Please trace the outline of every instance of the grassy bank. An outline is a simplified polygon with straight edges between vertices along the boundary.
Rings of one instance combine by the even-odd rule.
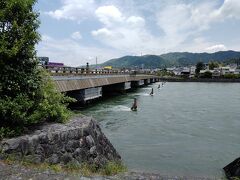
[[[73,175],[92,176],[99,176],[97,175],[105,176],[109,176],[114,175],[125,172],[127,171],[127,167],[121,162],[107,162],[106,166],[100,167],[96,167],[95,165],[86,163],[78,164],[69,163],[65,165],[61,164],[53,164],[45,163],[35,164],[31,162],[30,162],[26,159],[18,160],[13,156],[8,156],[5,160],[1,161],[9,165],[13,165],[17,164],[23,166],[27,168],[31,168],[40,170],[44,171],[46,170],[50,170],[56,173],[60,173],[59,172],[68,174]]]

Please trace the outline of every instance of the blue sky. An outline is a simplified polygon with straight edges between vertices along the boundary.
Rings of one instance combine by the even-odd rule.
[[[240,0],[138,0],[38,0],[36,6],[36,10],[40,12],[41,25],[39,31],[42,37],[42,41],[38,44],[37,48],[38,56],[46,56],[50,57],[50,61],[66,63],[66,65],[75,66],[83,65],[87,62],[94,65],[97,56],[99,64],[112,58],[128,55],[154,54],[159,55],[164,53],[180,51],[181,52],[214,52],[222,50],[240,50],[240,38],[239,34],[240,30]]]

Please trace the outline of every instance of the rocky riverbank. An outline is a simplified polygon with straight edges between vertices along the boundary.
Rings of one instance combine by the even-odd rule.
[[[102,176],[94,174],[88,177],[80,172],[74,172],[58,170],[51,168],[38,166],[34,166],[34,164],[40,164],[45,163],[54,165],[55,164],[75,164],[79,165],[83,163],[94,164],[98,167],[103,167],[107,162],[116,161],[121,161],[121,157],[106,137],[102,132],[97,122],[88,117],[83,117],[81,118],[75,118],[66,124],[45,124],[34,128],[34,130],[25,135],[10,139],[3,140],[0,144],[1,154],[0,159],[0,179],[9,180],[23,179],[34,180],[48,180],[52,179],[63,180],[88,179],[129,180],[141,179],[142,180],[154,179],[169,180],[167,179],[176,180],[184,179],[193,180],[206,180],[211,178],[199,177],[194,177],[164,176],[157,174],[138,172],[128,172],[119,174],[112,176]],[[20,161],[8,161],[8,157],[13,157]],[[20,162],[26,162],[31,163],[27,165],[24,165]]]
[[[104,166],[108,162],[121,161],[121,157],[113,146],[110,142],[102,132],[98,123],[94,120],[88,117],[83,117],[81,118],[76,118],[72,119],[69,123],[65,124],[58,124],[54,123],[50,124],[45,124],[34,128],[34,131],[22,136],[10,139],[7,139],[0,142],[1,158],[3,159],[7,157],[13,157],[17,160],[22,160],[38,164],[38,163],[61,164],[74,164],[78,165],[84,163],[90,164],[100,168]]]

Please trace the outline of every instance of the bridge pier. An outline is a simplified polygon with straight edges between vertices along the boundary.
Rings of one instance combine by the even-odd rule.
[[[76,99],[79,102],[85,104],[89,101],[101,98],[102,96],[102,87],[93,87],[95,88],[90,88],[79,90],[71,91],[67,92],[67,96],[69,96]]]
[[[150,79],[144,79],[144,84],[146,85],[150,84]]]
[[[120,83],[104,86],[103,87],[103,96],[113,95],[117,93],[124,93],[129,90],[131,89],[131,82],[123,82],[125,83]]]
[[[132,86],[130,87],[135,88],[140,87],[144,85],[145,85],[144,80],[140,80],[138,81],[132,81]]]
[[[151,78],[150,81],[150,83],[155,83],[155,78]]]
[[[124,90],[128,90],[131,89],[131,82],[125,82],[124,85]]]

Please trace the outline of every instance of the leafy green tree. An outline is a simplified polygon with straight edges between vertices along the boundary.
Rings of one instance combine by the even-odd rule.
[[[203,62],[199,62],[196,64],[196,68],[195,72],[197,75],[201,72],[199,71],[204,69],[204,65]]]
[[[202,78],[212,78],[212,73],[210,71],[206,71],[201,77]]]
[[[34,59],[35,55],[35,45],[40,39],[40,37],[36,30],[39,26],[39,21],[37,20],[38,14],[33,11],[32,7],[35,2],[32,0],[10,0],[6,1],[1,1],[0,12],[0,69],[1,67],[0,76],[1,84],[0,95],[2,99],[4,97],[2,96],[15,97],[20,94],[26,94],[29,96],[34,96],[33,92],[36,92],[39,86],[40,82],[39,73],[37,69],[37,61]]]
[[[44,121],[57,121],[61,122],[66,120],[69,113],[64,105],[69,99],[64,97],[63,95],[57,92],[49,77],[38,67],[38,62],[36,56],[35,45],[40,41],[40,36],[37,30],[39,26],[38,13],[33,10],[33,7],[37,0],[1,0],[0,3],[0,78],[0,122],[1,132],[5,132],[2,128],[19,128]]]
[[[210,62],[209,63],[209,69],[212,70],[215,68],[218,68],[219,67],[219,63],[217,62],[212,61]]]

